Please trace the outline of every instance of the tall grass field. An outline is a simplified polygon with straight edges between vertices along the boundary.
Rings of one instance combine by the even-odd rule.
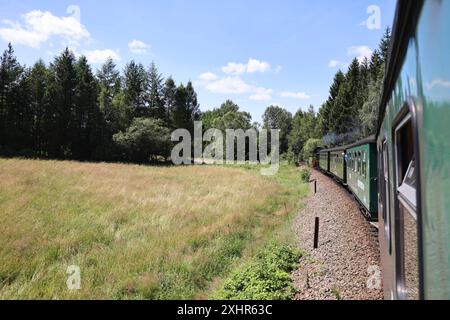
[[[298,210],[302,198],[309,190],[308,185],[301,182],[298,170],[284,164],[277,176],[264,178],[255,167],[188,166],[182,167],[160,167],[113,164],[7,159],[0,159],[0,299],[207,299],[214,296],[229,275],[255,256],[264,245],[273,240],[290,241],[289,220]],[[77,290],[69,290],[66,282],[68,278],[67,268],[73,265],[80,267],[81,287]]]

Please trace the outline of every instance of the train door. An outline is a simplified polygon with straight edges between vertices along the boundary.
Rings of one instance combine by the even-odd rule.
[[[390,169],[392,168],[390,165],[390,158],[389,145],[387,137],[383,137],[383,139],[379,141],[378,148],[378,157],[379,169],[378,173],[379,177],[379,206],[380,218],[379,233],[380,255],[383,272],[383,283],[385,295],[385,298],[391,300],[395,299],[397,295],[396,290],[397,284],[395,268],[396,270],[396,263],[395,256],[393,252],[393,222],[391,211],[391,203]]]
[[[399,299],[408,299],[415,300],[420,298],[419,246],[418,225],[417,194],[416,190],[417,186],[416,153],[417,148],[414,138],[414,131],[412,114],[408,113],[400,119],[394,131],[395,167],[395,217],[396,231],[395,235],[396,255],[397,294]]]
[[[385,249],[390,256],[392,253],[391,224],[390,203],[389,176],[389,157],[387,141],[388,140],[384,140],[382,144],[381,161],[381,173],[382,175],[381,180],[382,184],[381,189],[381,208],[383,217],[384,225],[384,230],[386,245]]]

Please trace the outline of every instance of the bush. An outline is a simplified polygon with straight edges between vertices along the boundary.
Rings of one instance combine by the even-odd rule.
[[[164,127],[162,121],[149,118],[136,118],[126,132],[121,132],[113,136],[114,143],[123,153],[126,159],[133,162],[146,163],[152,158],[156,158],[159,156],[167,158],[170,154],[171,146],[170,132],[168,128]]]
[[[298,166],[300,162],[299,157],[294,153],[290,149],[286,155],[286,159],[290,165],[293,165]]]
[[[300,175],[302,182],[306,183],[310,182],[311,174],[311,170],[308,168],[304,168],[303,170],[302,168]]]
[[[298,265],[299,260],[302,255],[299,250],[293,248],[287,245],[283,245],[273,242],[260,251],[254,259],[247,264],[233,272],[225,282],[218,295],[218,299],[233,300],[286,300],[291,299],[294,294],[294,290],[292,283],[291,273]]]
[[[302,151],[304,161],[305,160],[309,159],[314,156],[314,150],[319,147],[322,146],[322,140],[318,139],[309,139],[305,144]]]

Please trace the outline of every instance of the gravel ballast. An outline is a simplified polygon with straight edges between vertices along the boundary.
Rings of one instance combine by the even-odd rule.
[[[380,265],[377,232],[363,217],[356,202],[346,190],[329,177],[313,169],[311,178],[317,180],[317,194],[312,193],[306,200],[303,208],[294,223],[294,227],[300,248],[309,254],[301,259],[298,271],[293,272],[294,284],[297,291],[294,300],[377,300],[383,298],[381,287],[368,289],[368,282],[373,283],[374,270],[379,270]],[[314,225],[316,216],[320,218],[319,249],[313,249],[314,239]]]

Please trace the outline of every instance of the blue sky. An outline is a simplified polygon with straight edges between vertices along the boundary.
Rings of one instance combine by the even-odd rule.
[[[327,98],[329,86],[336,71],[340,68],[344,69],[354,56],[368,55],[377,47],[385,27],[392,24],[396,0],[277,0],[208,0],[110,1],[102,0],[90,1],[13,0],[0,2],[0,44],[4,49],[8,41],[12,42],[20,61],[30,65],[40,58],[48,62],[67,45],[79,55],[85,53],[95,69],[107,56],[113,56],[121,69],[128,60],[134,59],[148,65],[153,59],[165,76],[172,75],[177,82],[194,81],[202,111],[218,106],[229,97],[239,104],[242,110],[250,111],[255,121],[260,121],[265,108],[272,104],[280,105],[294,113],[300,108],[305,109],[311,104],[318,108]],[[378,6],[381,14],[380,29],[372,28],[365,22],[373,16],[366,11],[373,5]]]

